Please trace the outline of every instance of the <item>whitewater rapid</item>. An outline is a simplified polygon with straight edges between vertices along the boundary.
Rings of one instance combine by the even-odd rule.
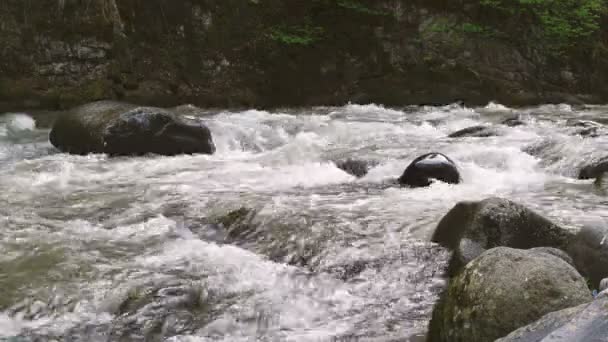
[[[365,341],[422,340],[434,301],[444,285],[441,274],[449,255],[427,241],[439,219],[457,202],[499,196],[515,200],[568,227],[575,228],[590,220],[601,220],[608,215],[605,189],[590,182],[574,179],[582,163],[604,156],[608,136],[582,137],[568,123],[568,119],[608,122],[608,107],[555,105],[517,109],[491,104],[478,109],[459,106],[391,108],[372,105],[280,110],[270,112],[257,110],[209,112],[190,107],[187,114],[203,121],[211,129],[218,152],[213,155],[164,157],[110,158],[104,155],[74,156],[60,153],[48,143],[48,127],[37,127],[38,117],[20,113],[0,115],[0,251],[0,338],[18,337],[29,340],[117,341],[305,341],[358,340]],[[463,181],[459,186],[437,183],[428,188],[410,189],[395,187],[392,182],[416,156],[433,151],[444,153],[458,164]],[[492,125],[501,133],[497,137],[448,139],[449,133],[478,124]],[[359,179],[337,168],[334,162],[350,158],[374,162],[367,175]],[[238,234],[227,231],[217,220],[242,207],[249,215]],[[513,128],[499,123],[514,116],[526,124]]]

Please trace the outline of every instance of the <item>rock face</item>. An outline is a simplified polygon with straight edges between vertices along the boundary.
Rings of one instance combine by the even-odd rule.
[[[440,153],[433,152],[418,157],[411,162],[398,180],[399,184],[412,187],[425,187],[431,185],[433,180],[438,180],[446,183],[457,184],[460,182],[460,175],[454,162],[446,156]]]
[[[183,118],[163,109],[150,107],[137,107],[129,104],[106,101],[101,101],[82,106],[69,111],[59,117],[53,125],[50,135],[50,140],[53,145],[62,151],[75,154],[102,153],[107,153],[111,155],[140,155],[149,153],[168,155],[202,153],[211,154],[215,152],[215,147],[209,129],[201,123]]]
[[[497,130],[491,127],[480,125],[476,126],[472,126],[455,132],[448,135],[448,137],[452,138],[469,137],[487,137],[496,136],[500,134]]]
[[[524,325],[529,324],[551,312],[579,305],[591,301],[592,298],[584,280],[573,267],[561,259],[547,253],[499,247],[485,252],[465,267],[462,273],[451,280],[446,291],[434,308],[428,340],[430,342],[480,342],[493,341]]]
[[[111,99],[162,106],[185,103],[203,106],[253,106],[257,107],[343,104],[349,102],[374,102],[389,105],[453,103],[484,104],[493,99],[509,106],[548,102],[605,102],[608,97],[608,53],[602,38],[606,31],[605,17],[596,20],[601,31],[585,39],[567,41],[572,45],[559,56],[552,53],[556,47],[544,34],[543,22],[526,10],[507,15],[490,1],[466,0],[462,2],[407,0],[300,1],[295,3],[278,0],[200,0],[154,3],[147,0],[36,1],[4,0],[0,14],[0,112],[24,107],[65,108],[101,99]]]
[[[608,295],[604,293],[591,303],[578,306],[547,314],[537,321],[527,326],[523,327],[496,341],[497,342],[569,342],[573,341],[596,342],[603,342],[608,341]]]
[[[553,247],[565,250],[574,235],[549,220],[521,205],[502,198],[489,198],[478,202],[460,202],[441,219],[432,237],[432,241],[454,251],[448,270],[450,274],[454,274],[462,267],[488,249],[496,247],[506,247],[526,249],[537,247]]]

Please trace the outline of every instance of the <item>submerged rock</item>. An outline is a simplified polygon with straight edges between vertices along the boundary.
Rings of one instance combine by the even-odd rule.
[[[582,180],[587,179],[592,179],[600,177],[603,174],[608,171],[608,156],[607,156],[600,159],[587,164],[583,166],[579,173],[578,178]]]
[[[362,160],[348,159],[344,160],[335,162],[336,166],[347,173],[359,178],[363,177],[368,174],[369,169],[377,164],[374,162]]]
[[[570,265],[560,258],[543,252],[498,247],[487,251],[471,262],[459,275],[452,279],[433,311],[428,340],[430,342],[480,342],[493,341],[520,327],[533,322],[548,313],[591,301],[592,297],[582,276]]]
[[[507,247],[527,249],[537,247],[552,247],[565,249],[572,238],[573,234],[533,211],[517,203],[501,198],[490,198],[480,201],[467,201],[456,204],[440,221],[432,237],[432,241],[454,251],[448,270],[449,274],[454,274],[462,267],[488,249],[496,247]]]
[[[81,106],[67,112],[60,116],[53,125],[50,135],[50,142],[61,151],[75,154],[106,153],[113,155],[139,155],[150,153],[169,155],[201,153],[210,154],[214,153],[215,149],[210,130],[200,122],[182,117],[160,108],[148,107],[137,107],[129,104],[107,101],[100,101]]]
[[[513,127],[525,125],[526,123],[518,117],[510,117],[512,118],[507,118],[500,123],[509,127]]]
[[[596,137],[607,134],[603,125],[597,122],[589,120],[570,119],[566,121],[566,125],[575,128],[573,134],[582,136],[583,137]]]
[[[474,126],[462,129],[448,135],[448,137],[452,138],[467,137],[487,137],[496,136],[500,135],[498,131],[494,128],[487,126],[481,125],[477,125],[479,126]]]
[[[399,184],[412,187],[425,187],[431,185],[433,179],[452,184],[456,184],[460,183],[460,175],[456,165],[450,158],[443,154],[433,152],[418,157],[411,162],[398,180]]]
[[[522,151],[532,156],[537,157],[547,157],[547,155],[552,153],[556,149],[558,148],[559,142],[553,139],[543,139],[545,140],[538,141],[531,144],[522,148]]]
[[[604,342],[608,340],[608,295],[602,293],[596,300],[590,303],[550,313],[544,316],[536,322],[516,330],[505,337],[498,340],[496,342],[570,342],[576,341],[593,342]]]

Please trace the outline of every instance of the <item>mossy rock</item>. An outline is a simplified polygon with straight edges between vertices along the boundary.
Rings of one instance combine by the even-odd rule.
[[[583,304],[592,300],[591,294],[583,277],[563,259],[542,251],[522,250],[500,247],[488,250],[466,266],[460,274],[450,280],[448,287],[434,308],[429,335],[429,342],[481,342],[492,341],[505,335],[518,328],[529,324],[551,312]]]

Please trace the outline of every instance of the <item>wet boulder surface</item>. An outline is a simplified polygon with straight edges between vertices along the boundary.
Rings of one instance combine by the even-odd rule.
[[[428,342],[478,342],[492,341],[505,335],[518,328],[531,323],[551,312],[583,304],[593,299],[583,277],[570,265],[562,259],[546,252],[498,247],[486,251],[466,266],[459,275],[451,279],[447,288],[434,308],[428,336]]]
[[[506,247],[526,249],[537,247],[552,247],[562,249],[566,249],[572,239],[573,234],[530,209],[522,205],[506,199],[494,197],[478,201],[466,201],[458,203],[440,221],[432,237],[432,241],[438,243],[454,252],[448,270],[449,274],[454,274],[466,264],[488,249],[496,247]]]
[[[433,180],[436,180],[451,184],[458,184],[461,180],[460,174],[454,161],[445,155],[437,152],[433,152],[419,156],[410,163],[398,180],[398,184],[415,188],[428,186],[432,184]]]
[[[99,101],[75,108],[58,117],[53,126],[49,137],[52,144],[61,151],[81,155],[91,153],[107,153],[111,155],[139,155],[148,154],[171,155],[200,153],[213,155],[215,148],[210,130],[202,123],[196,120],[183,117],[164,109],[152,107],[138,107],[130,104],[108,101]]]

